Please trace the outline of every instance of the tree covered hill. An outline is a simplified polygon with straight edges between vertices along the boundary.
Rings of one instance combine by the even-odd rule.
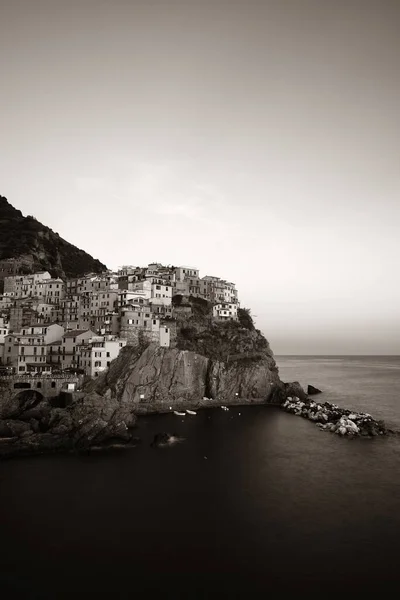
[[[57,234],[31,216],[24,217],[22,213],[11,205],[4,196],[0,196],[0,261],[7,259],[16,259],[16,273],[28,273],[47,269],[53,276],[64,277],[75,277],[90,272],[100,272],[106,270],[106,266],[96,259],[63,239]]]

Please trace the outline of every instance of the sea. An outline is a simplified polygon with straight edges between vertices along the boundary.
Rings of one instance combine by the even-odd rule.
[[[359,597],[370,593],[398,595],[400,580],[400,436],[396,434],[370,439],[345,439],[317,428],[315,424],[271,406],[200,410],[196,416],[157,415],[141,418],[137,430],[142,443],[133,449],[77,456],[57,455],[0,461],[0,597],[54,600],[84,598],[277,598],[284,594],[299,597]],[[394,431],[400,431],[400,356],[277,356],[281,379],[321,388],[319,399],[383,418]],[[171,447],[157,448],[150,446],[155,434],[163,431],[177,434],[182,440]]]

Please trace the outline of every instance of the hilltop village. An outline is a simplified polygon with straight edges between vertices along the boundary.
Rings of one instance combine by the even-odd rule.
[[[116,272],[106,271],[100,274],[91,273],[79,278],[69,279],[54,278],[46,271],[25,275],[5,275],[3,281],[3,291],[0,295],[0,369],[1,375],[52,375],[63,373],[77,373],[94,378],[106,370],[125,345],[137,346],[142,342],[154,342],[163,347],[175,347],[176,333],[176,311],[186,310],[176,299],[194,297],[208,301],[212,306],[212,319],[219,321],[238,320],[239,301],[235,284],[213,276],[200,277],[198,269],[184,266],[164,266],[158,263],[152,263],[145,267],[124,266]]]

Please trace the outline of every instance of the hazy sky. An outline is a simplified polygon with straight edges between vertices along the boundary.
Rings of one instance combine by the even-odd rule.
[[[67,239],[113,268],[123,264],[144,265],[152,261],[198,266],[201,275],[216,275],[236,282],[242,305],[251,307],[258,327],[266,334],[275,353],[400,354],[400,285],[399,281],[400,229],[400,0],[0,0],[0,193],[25,214],[32,214]]]

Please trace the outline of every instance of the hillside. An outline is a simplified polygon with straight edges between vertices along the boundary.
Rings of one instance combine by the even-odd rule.
[[[54,276],[71,278],[90,272],[100,272],[106,269],[105,265],[88,254],[63,239],[57,234],[31,216],[24,217],[22,213],[11,205],[4,196],[0,196],[0,262],[9,259],[17,259],[16,264],[17,273],[29,273],[43,270],[47,270]]]

